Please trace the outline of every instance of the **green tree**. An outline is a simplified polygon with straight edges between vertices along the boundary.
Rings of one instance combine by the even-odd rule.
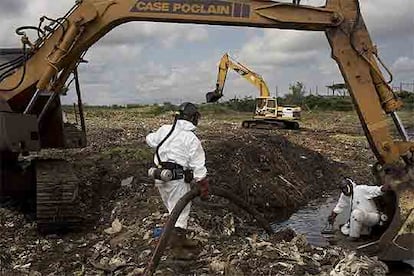
[[[290,93],[286,95],[284,103],[285,102],[286,104],[295,105],[301,105],[305,96],[305,87],[303,83],[301,82],[297,82],[294,84],[289,86]]]

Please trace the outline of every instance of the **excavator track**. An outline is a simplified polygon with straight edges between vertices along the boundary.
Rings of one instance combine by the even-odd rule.
[[[79,213],[78,190],[79,182],[71,166],[67,161],[54,159],[36,160],[37,175],[36,196],[36,207],[37,225],[39,231],[45,233],[68,230],[76,226],[82,221]]]
[[[288,129],[297,130],[300,128],[299,123],[295,121],[277,120],[273,119],[271,120],[267,120],[263,119],[265,120],[246,120],[242,122],[242,127],[245,128],[269,129]]]

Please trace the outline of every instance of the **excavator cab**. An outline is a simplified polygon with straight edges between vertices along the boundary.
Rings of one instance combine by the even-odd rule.
[[[255,116],[271,117],[275,117],[278,115],[277,112],[277,102],[275,98],[261,97],[257,98],[256,99]]]
[[[280,118],[286,120],[300,120],[301,116],[301,107],[297,106],[291,106],[287,105],[281,106],[277,104],[277,99],[268,97],[260,97],[256,98],[255,117],[260,118],[258,117],[271,118]]]

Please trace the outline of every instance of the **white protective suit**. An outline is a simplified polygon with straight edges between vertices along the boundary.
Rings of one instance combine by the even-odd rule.
[[[341,229],[342,233],[347,234],[351,237],[355,238],[359,238],[361,234],[369,234],[372,227],[380,222],[380,214],[374,201],[373,198],[383,195],[383,193],[380,186],[357,185],[352,181],[353,189],[353,195],[351,196],[346,196],[345,194],[341,193],[339,200],[333,211],[337,214],[342,213],[351,203],[351,197],[352,197],[352,202],[349,223],[345,224]]]
[[[181,165],[185,169],[192,168],[194,175],[194,180],[199,181],[206,177],[207,171],[205,164],[205,154],[200,141],[193,132],[197,128],[191,122],[184,120],[178,120],[175,129],[171,135],[162,145],[159,149],[159,155],[162,162],[172,162]],[[190,190],[190,184],[184,182],[184,178],[167,182],[156,180],[155,183],[160,193],[162,199],[170,214],[181,197]],[[151,148],[156,148],[160,142],[164,139],[171,129],[173,125],[163,125],[154,133],[150,133],[146,138],[147,143]],[[191,203],[189,203],[184,209],[176,222],[175,227],[186,229],[190,211]],[[154,163],[158,166],[158,159],[154,155]]]

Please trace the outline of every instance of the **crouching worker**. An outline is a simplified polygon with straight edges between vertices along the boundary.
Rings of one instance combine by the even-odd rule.
[[[148,134],[145,140],[149,146],[157,149],[154,158],[155,167],[149,170],[149,175],[155,179],[155,184],[158,189],[164,204],[168,210],[170,214],[181,197],[191,190],[190,184],[193,180],[200,186],[202,198],[208,197],[208,187],[207,170],[205,166],[205,154],[200,141],[193,132],[198,124],[200,114],[194,104],[187,102],[180,105],[177,113],[175,117],[173,125],[162,125],[156,132]],[[190,202],[183,210],[176,223],[171,236],[170,243],[176,258],[192,258],[192,253],[189,249],[196,247],[197,243],[193,240],[187,239],[186,234],[187,225],[191,206]]]
[[[339,214],[349,207],[350,215],[348,222],[341,227],[341,232],[345,235],[349,236],[351,240],[356,240],[362,235],[369,235],[372,227],[380,223],[382,219],[386,219],[380,213],[373,199],[383,195],[385,191],[390,189],[386,186],[378,186],[358,185],[349,178],[346,178],[341,181],[339,186],[341,193],[339,200],[328,219],[329,224],[333,225],[338,214]]]

